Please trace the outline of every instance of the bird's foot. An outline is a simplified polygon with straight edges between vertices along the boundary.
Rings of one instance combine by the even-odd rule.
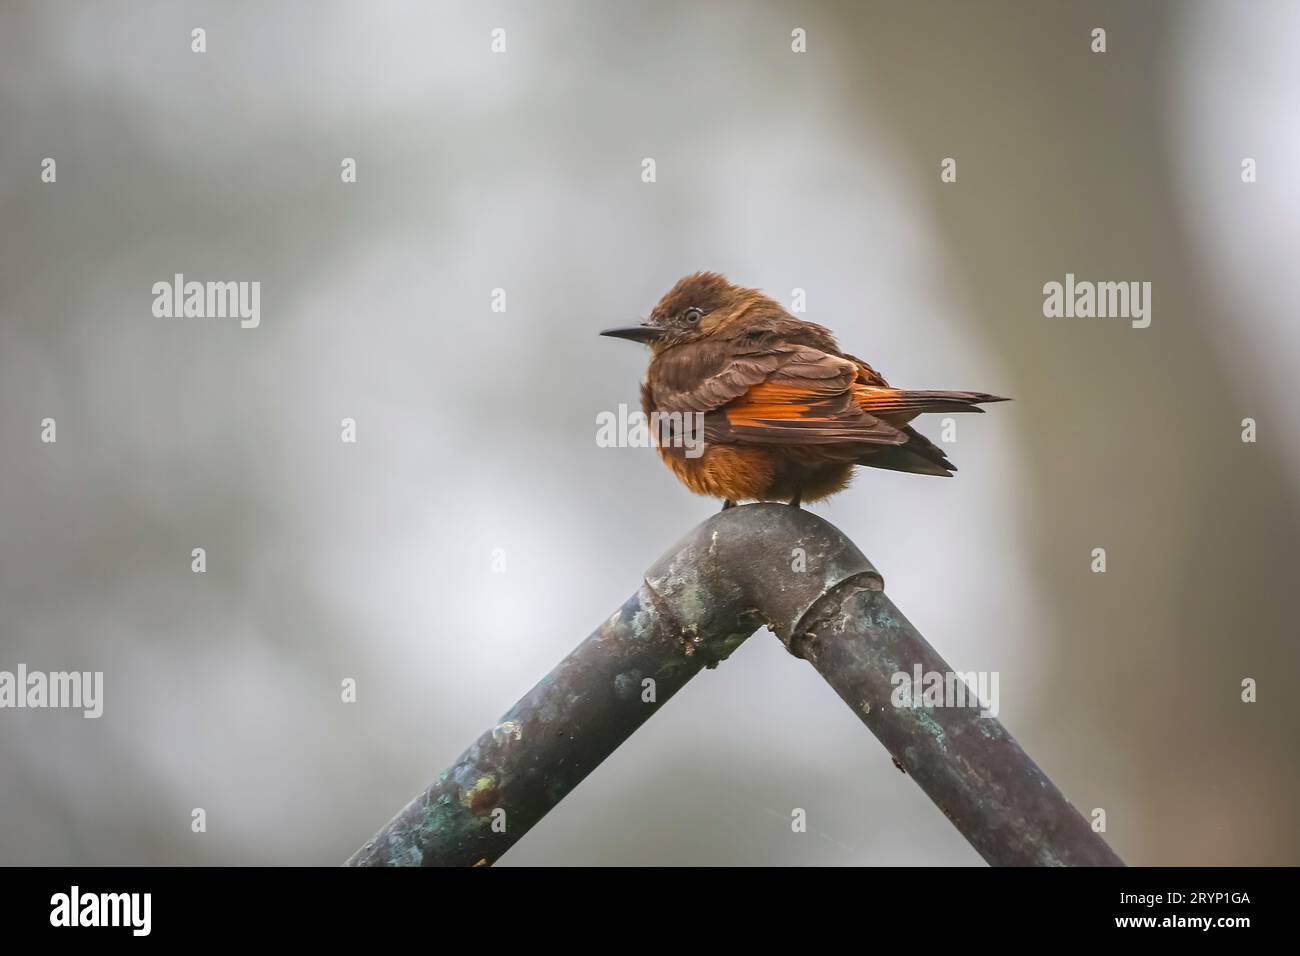
[[[802,492],[794,495],[788,503],[792,507],[799,508],[801,504]]]
[[[736,501],[729,499],[725,499],[721,510],[724,511],[736,507]]]

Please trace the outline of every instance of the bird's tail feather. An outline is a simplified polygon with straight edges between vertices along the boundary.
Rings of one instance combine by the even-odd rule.
[[[887,419],[896,416],[909,420],[919,414],[941,412],[984,412],[978,405],[1009,400],[1003,397],[981,392],[948,390],[908,390],[854,384],[852,388],[855,402],[870,414]]]
[[[908,441],[903,445],[878,447],[864,454],[857,462],[866,466],[917,474],[951,477],[957,468],[946,456],[941,448],[908,425],[901,430],[907,435]]]

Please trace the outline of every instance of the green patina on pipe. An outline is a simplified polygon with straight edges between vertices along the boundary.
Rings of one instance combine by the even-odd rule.
[[[1123,865],[997,721],[970,707],[899,707],[891,702],[894,674],[951,670],[884,595],[881,577],[854,545],[832,526],[808,511],[772,503],[728,509],[707,519],[649,570],[639,590],[349,860],[348,865],[484,865],[493,863],[700,670],[726,659],[755,629],[766,623],[795,655],[811,663],[987,861],[994,864]]]

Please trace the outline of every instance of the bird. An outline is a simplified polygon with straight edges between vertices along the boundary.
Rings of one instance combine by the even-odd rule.
[[[909,424],[924,413],[984,412],[980,405],[1009,400],[983,391],[896,389],[864,361],[841,350],[829,328],[796,317],[759,290],[735,285],[717,272],[697,272],[679,279],[640,324],[604,330],[599,334],[649,345],[652,356],[639,394],[643,414],[660,429],[650,428],[661,458],[677,478],[694,494],[722,499],[724,510],[744,501],[783,501],[793,506],[824,499],[847,487],[857,465],[923,475],[951,477],[956,468],[943,451]]]

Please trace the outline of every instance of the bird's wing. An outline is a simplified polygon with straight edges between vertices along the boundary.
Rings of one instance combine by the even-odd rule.
[[[684,350],[658,365],[653,397],[655,407],[670,412],[705,412],[705,441],[735,444],[801,444],[902,445],[909,437],[899,428],[867,412],[857,401],[863,365],[858,362],[807,345],[786,343],[728,354],[715,349]]]
[[[789,359],[788,350],[781,347],[766,347],[734,352],[724,344],[705,341],[669,350],[654,362],[646,383],[653,408],[669,412],[712,412],[745,393],[752,386],[759,384]]]
[[[909,439],[899,428],[869,413],[858,402],[854,385],[861,368],[856,362],[806,346],[794,346],[788,353],[787,360],[765,378],[720,409],[726,426],[716,440],[724,441],[728,432],[732,442],[743,444],[833,444],[902,445]]]
[[[857,383],[870,386],[887,387],[889,382],[866,362],[854,356],[845,354],[843,357],[857,364],[858,368]]]

